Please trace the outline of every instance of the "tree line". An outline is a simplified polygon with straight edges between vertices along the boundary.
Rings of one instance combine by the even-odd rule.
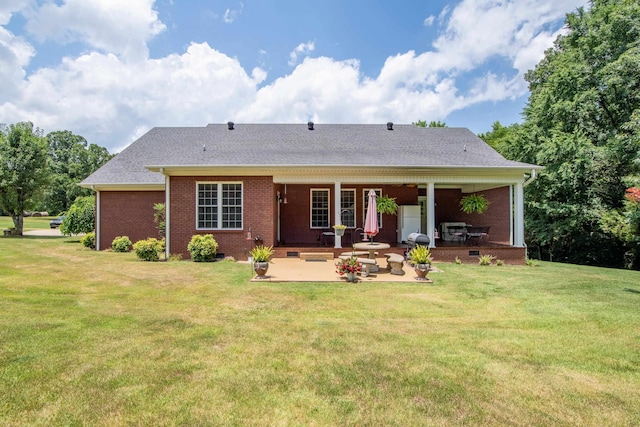
[[[46,135],[30,121],[7,125],[0,125],[0,214],[11,215],[17,235],[22,235],[24,212],[29,211],[46,211],[50,214],[57,215],[67,211],[78,197],[92,195],[91,190],[79,187],[77,184],[113,157],[106,148],[93,144],[88,144],[85,138],[66,130],[50,132]]]
[[[539,64],[525,75],[531,93],[523,112],[524,123],[504,126],[498,122],[493,124],[492,130],[480,136],[508,159],[541,165],[545,168],[534,182],[525,188],[525,228],[529,254],[542,259],[574,263],[640,269],[640,4],[635,0],[595,0],[588,9],[580,8],[566,16],[566,33],[558,37]]]

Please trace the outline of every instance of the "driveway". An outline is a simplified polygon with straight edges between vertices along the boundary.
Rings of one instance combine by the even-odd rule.
[[[63,237],[62,233],[61,233],[59,228],[55,228],[57,229],[39,229],[28,231],[23,232],[23,235],[34,236],[42,236],[53,237],[51,236]]]

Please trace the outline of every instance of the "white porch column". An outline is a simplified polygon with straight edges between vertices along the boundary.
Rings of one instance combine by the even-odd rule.
[[[170,176],[165,175],[165,254],[167,261],[170,256]]]
[[[525,247],[524,236],[524,203],[523,186],[521,182],[514,185],[514,195],[513,200],[514,204],[513,209],[514,214],[513,223],[514,230],[513,231],[513,245],[517,247]]]
[[[509,226],[509,244],[513,246],[514,244],[514,189],[514,185],[509,185],[509,221],[510,219]]]
[[[335,225],[341,224],[341,182],[337,181],[334,184],[334,211]],[[341,239],[343,237],[335,235],[334,238],[334,248],[342,248]]]
[[[429,237],[430,243],[430,247],[436,247],[435,232],[435,186],[433,182],[429,182],[427,185],[427,216],[426,220],[427,230],[422,232]]]

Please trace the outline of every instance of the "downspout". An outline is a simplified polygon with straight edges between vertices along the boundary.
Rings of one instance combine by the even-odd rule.
[[[523,188],[530,184],[536,177],[536,169],[533,169],[532,168],[530,177],[523,183]]]
[[[101,224],[100,211],[101,213],[100,204],[100,192],[95,190],[94,185],[91,185],[91,189],[96,195],[95,201],[96,205],[95,228],[95,242],[96,250],[99,251],[100,249],[100,236]]]

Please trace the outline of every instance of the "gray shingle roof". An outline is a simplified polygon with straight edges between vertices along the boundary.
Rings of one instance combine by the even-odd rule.
[[[131,183],[164,183],[163,177],[158,173],[147,170],[146,166],[330,166],[342,165],[381,167],[457,167],[518,168],[529,169],[536,166],[507,160],[469,130],[465,128],[422,128],[412,125],[394,125],[392,130],[387,130],[386,124],[315,124],[314,130],[309,130],[306,124],[236,124],[234,130],[229,130],[226,124],[211,124],[205,127],[155,127],[133,143],[93,174],[83,181],[81,185]]]

